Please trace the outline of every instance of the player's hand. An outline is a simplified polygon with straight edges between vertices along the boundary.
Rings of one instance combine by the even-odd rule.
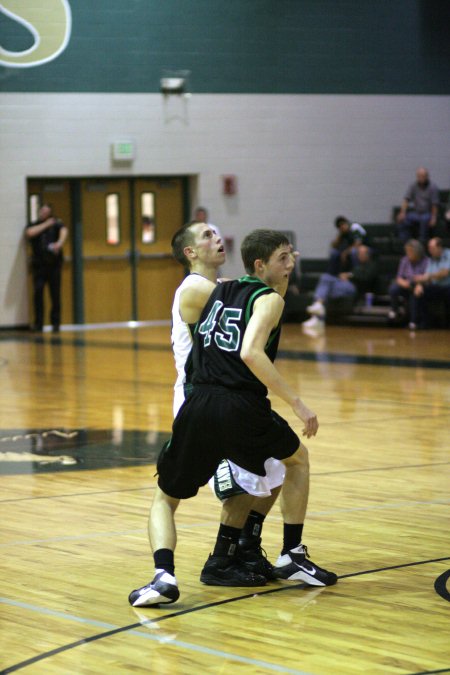
[[[295,413],[304,423],[304,427],[302,432],[303,436],[309,438],[316,435],[318,430],[319,426],[317,415],[306,406],[299,400],[294,404],[293,409]]]

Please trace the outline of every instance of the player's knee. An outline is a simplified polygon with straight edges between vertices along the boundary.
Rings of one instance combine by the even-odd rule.
[[[304,470],[309,472],[309,452],[305,445],[301,444],[299,449],[298,450],[301,461],[302,467],[303,465]]]
[[[302,443],[294,454],[287,458],[282,461],[287,467],[298,466],[302,468],[305,471],[309,472],[309,455],[308,450],[304,444]]]
[[[161,507],[166,507],[170,508],[174,513],[179,505],[179,499],[172,497],[168,495],[158,486],[156,489],[153,502],[152,509],[157,509]]]

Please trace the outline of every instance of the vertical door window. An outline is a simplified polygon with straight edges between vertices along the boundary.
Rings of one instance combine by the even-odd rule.
[[[29,195],[29,219],[31,223],[37,220],[40,206],[40,194],[34,193]]]
[[[141,195],[141,242],[144,244],[150,244],[154,242],[156,237],[155,210],[155,204],[154,193],[150,192],[143,192]]]
[[[106,242],[110,245],[116,245],[120,244],[120,210],[119,195],[116,193],[106,195]]]

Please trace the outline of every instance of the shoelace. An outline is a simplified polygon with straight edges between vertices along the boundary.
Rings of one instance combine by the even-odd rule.
[[[261,545],[261,539],[258,544],[254,545],[251,546],[246,549],[241,549],[244,553],[246,552],[258,554],[267,559],[267,554],[265,550]]]
[[[258,551],[261,555],[263,557],[267,560],[268,557],[266,552],[264,548],[261,546],[259,546],[259,551]]]

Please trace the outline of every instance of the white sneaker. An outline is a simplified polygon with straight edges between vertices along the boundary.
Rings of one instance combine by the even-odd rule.
[[[306,308],[308,313],[319,317],[324,317],[326,312],[323,303],[319,302],[320,301],[315,301],[314,303]]]
[[[306,328],[323,328],[323,324],[324,324],[323,320],[321,319],[317,316],[312,316],[310,319],[302,323],[302,326]]]
[[[336,584],[338,578],[336,574],[318,566],[309,559],[309,555],[306,546],[300,545],[295,548],[290,550],[287,554],[280,555],[275,564],[274,569],[275,577],[287,581],[302,581],[307,584],[313,586],[330,586]]]
[[[176,578],[162,569],[157,569],[155,577],[150,583],[143,587],[132,591],[129,596],[129,604],[135,607],[145,607],[162,604],[170,604],[174,602],[178,599],[180,594],[177,584]]]

